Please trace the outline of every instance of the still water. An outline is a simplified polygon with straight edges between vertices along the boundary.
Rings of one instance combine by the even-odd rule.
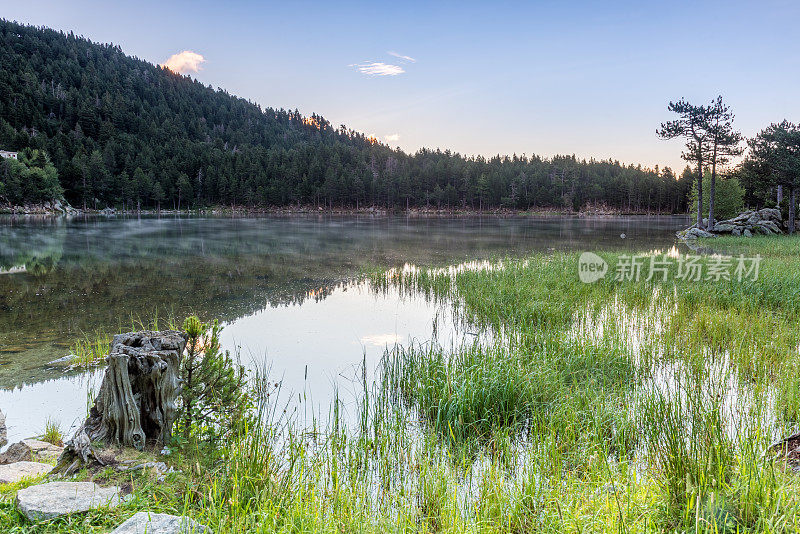
[[[41,433],[48,418],[59,423],[66,434],[85,417],[90,390],[99,384],[99,372],[80,372],[53,361],[68,355],[72,344],[86,334],[130,330],[132,322],[196,314],[205,320],[219,319],[223,326],[223,347],[238,352],[245,365],[268,369],[288,397],[302,399],[293,409],[315,412],[326,410],[335,394],[346,403],[356,397],[364,371],[372,375],[387,346],[434,342],[446,347],[475,340],[474,332],[454,320],[449,303],[438,303],[392,290],[377,293],[364,280],[364,271],[410,264],[422,267],[452,265],[470,261],[523,256],[533,251],[564,250],[653,250],[675,246],[674,232],[687,226],[687,217],[555,218],[509,217],[427,218],[349,216],[224,218],[80,218],[70,219],[0,217],[0,410],[6,413],[10,442]]]

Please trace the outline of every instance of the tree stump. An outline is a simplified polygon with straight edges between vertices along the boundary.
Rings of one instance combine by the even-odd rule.
[[[146,444],[163,445],[171,439],[172,426],[177,414],[177,402],[180,391],[180,363],[186,344],[185,334],[177,331],[142,331],[115,335],[107,361],[108,365],[97,397],[87,419],[71,439],[66,442],[64,451],[53,472],[68,474],[93,460],[103,464],[92,447],[93,442],[127,446],[143,450]]]

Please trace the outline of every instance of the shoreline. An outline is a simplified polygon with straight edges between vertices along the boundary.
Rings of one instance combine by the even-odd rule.
[[[483,216],[547,218],[568,217],[589,217],[608,218],[634,216],[658,217],[685,216],[690,214],[604,209],[597,209],[570,211],[552,208],[540,208],[524,210],[501,208],[488,210],[462,209],[415,208],[405,209],[390,209],[372,206],[365,208],[337,208],[309,206],[259,207],[227,206],[218,206],[195,209],[162,209],[120,210],[112,208],[97,209],[87,209],[69,208],[65,210],[58,210],[42,206],[31,206],[19,207],[0,207],[0,216],[40,216],[44,217],[107,216],[122,215],[126,216],[153,215],[161,216],[174,215],[201,215],[256,216],[271,215],[275,216],[312,215],[371,215],[375,216],[404,215],[408,217],[478,217]]]

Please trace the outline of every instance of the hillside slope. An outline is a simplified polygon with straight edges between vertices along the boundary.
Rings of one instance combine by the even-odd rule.
[[[412,156],[392,149],[344,127],[335,128],[320,116],[303,117],[297,112],[265,108],[126,54],[117,46],[94,43],[80,36],[0,20],[0,148],[9,150],[42,149],[56,166],[65,197],[76,206],[95,208],[108,206],[181,207],[221,204],[272,206],[304,204],[346,206],[511,208],[550,207],[576,209],[590,202],[627,210],[684,211],[687,180],[609,161],[578,161],[574,157],[538,158],[466,158],[450,152],[423,150]],[[0,184],[5,173],[0,163]]]

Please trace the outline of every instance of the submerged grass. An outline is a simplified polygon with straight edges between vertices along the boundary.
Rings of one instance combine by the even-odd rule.
[[[376,291],[392,284],[442,300],[451,300],[462,318],[492,334],[473,344],[448,350],[430,345],[409,346],[386,354],[379,380],[373,385],[364,377],[362,401],[355,407],[335,401],[328,421],[306,426],[284,414],[272,397],[256,390],[259,422],[211,450],[178,445],[168,461],[179,469],[160,484],[151,474],[127,475],[134,497],[109,515],[95,513],[34,526],[24,521],[12,505],[14,487],[0,488],[0,532],[94,532],[108,530],[139,509],[188,514],[218,532],[615,532],[796,532],[800,527],[800,482],[791,467],[765,453],[769,444],[800,424],[800,326],[797,319],[800,308],[800,239],[757,237],[743,243],[744,253],[763,255],[762,273],[756,282],[618,282],[608,278],[590,286],[577,280],[577,254],[551,254],[474,269],[373,273]],[[740,241],[719,240],[713,246],[740,247]],[[118,480],[119,475],[105,473],[102,480]],[[602,254],[612,264],[620,255]],[[252,383],[266,385],[263,376]]]

